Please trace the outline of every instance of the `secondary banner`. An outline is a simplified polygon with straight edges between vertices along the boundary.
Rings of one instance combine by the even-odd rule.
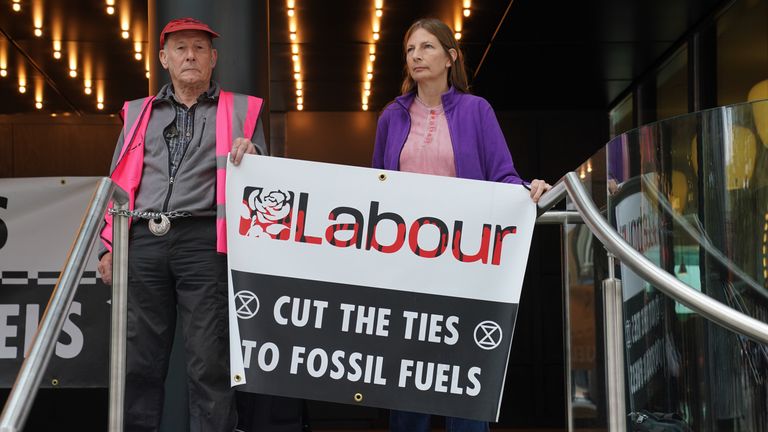
[[[95,177],[59,178],[40,178],[0,179],[0,387],[10,387],[14,381],[57,281],[99,178]],[[88,259],[81,281],[42,383],[43,387],[103,387],[107,385],[111,288],[103,285],[96,275],[97,258],[93,255]]]
[[[249,155],[237,166],[227,167],[227,224],[232,384],[246,391],[496,421],[498,417],[507,362],[536,213],[528,192],[522,186]]]

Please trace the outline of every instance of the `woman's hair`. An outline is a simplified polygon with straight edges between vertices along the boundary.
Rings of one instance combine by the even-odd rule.
[[[404,55],[407,55],[407,43],[413,32],[420,28],[425,30],[436,37],[451,61],[452,65],[448,74],[448,84],[457,90],[465,93],[469,93],[469,89],[467,76],[464,64],[464,58],[457,41],[451,28],[440,20],[433,18],[424,18],[418,20],[411,25],[404,37],[403,46]],[[410,75],[406,59],[404,70],[405,76],[401,88],[401,93],[406,94],[412,91],[416,88],[416,84]],[[458,53],[455,61],[449,53],[450,49],[454,49]]]

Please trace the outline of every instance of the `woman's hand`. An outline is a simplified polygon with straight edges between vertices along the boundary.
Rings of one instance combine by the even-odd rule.
[[[553,187],[545,181],[538,179],[534,179],[530,184],[530,196],[534,203],[538,203],[541,196]]]

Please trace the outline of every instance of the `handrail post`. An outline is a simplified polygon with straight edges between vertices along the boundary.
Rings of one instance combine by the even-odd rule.
[[[33,404],[34,400],[66,319],[84,269],[93,241],[97,235],[111,195],[115,187],[110,179],[104,178],[99,181],[79,229],[76,239],[70,250],[64,267],[53,291],[27,355],[23,362],[0,418],[0,432],[16,432],[22,430]]]
[[[127,313],[127,278],[129,217],[113,214],[113,244],[112,301],[112,316],[110,354],[109,424],[108,431],[113,432],[122,432],[124,425],[124,407],[126,359]],[[127,210],[129,205],[127,197],[121,189],[119,194],[115,193],[113,209],[117,211]]]
[[[605,360],[608,415],[608,432],[626,432],[626,425],[625,381],[623,327],[623,298],[621,281],[615,278],[613,253],[608,252],[608,261],[609,277],[602,281],[604,314]]]

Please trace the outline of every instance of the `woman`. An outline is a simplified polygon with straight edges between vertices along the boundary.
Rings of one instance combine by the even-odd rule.
[[[404,45],[406,63],[402,94],[386,107],[379,118],[372,167],[387,169],[507,183],[520,184],[530,188],[530,195],[535,203],[552,186],[541,180],[533,180],[528,186],[519,176],[515,169],[505,140],[492,108],[485,99],[469,94],[467,78],[462,56],[453,32],[447,25],[436,19],[422,19],[415,22],[405,34]],[[430,415],[392,410],[390,420],[390,430],[394,432],[418,432],[430,430]],[[446,428],[449,432],[484,432],[489,430],[487,422],[447,417]]]

